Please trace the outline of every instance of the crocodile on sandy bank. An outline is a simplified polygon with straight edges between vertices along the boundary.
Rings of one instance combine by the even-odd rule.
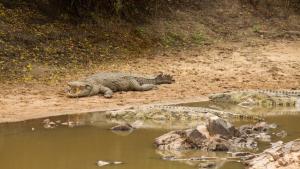
[[[112,73],[98,73],[90,76],[85,79],[77,81],[73,81],[68,83],[67,96],[72,98],[79,97],[83,97],[95,95],[99,94],[103,94],[107,98],[112,98],[113,92],[120,91],[145,91],[155,89],[156,85],[165,84],[170,84],[175,81],[171,75],[160,74],[153,78],[147,78],[142,76],[134,75],[123,73],[116,73],[110,72]]]
[[[300,90],[277,90],[279,91],[273,90],[247,90],[245,91],[233,91],[214,94],[210,95],[209,97],[210,101],[217,102],[228,103],[237,104],[243,106],[254,106],[256,105],[269,107],[274,106],[284,106],[299,107],[300,99]]]

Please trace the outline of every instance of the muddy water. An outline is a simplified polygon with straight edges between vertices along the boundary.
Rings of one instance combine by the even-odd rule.
[[[26,122],[11,124],[2,124],[0,127],[0,167],[4,169],[92,169],[101,168],[124,169],[186,169],[195,168],[195,166],[190,165],[180,162],[174,162],[161,160],[161,156],[156,152],[153,146],[153,139],[168,131],[161,129],[140,129],[128,134],[117,134],[107,129],[112,125],[103,123],[95,126],[87,125],[70,128],[68,127],[60,126],[53,129],[46,129],[42,127],[41,120],[35,120]],[[96,160],[121,161],[125,163],[120,165],[100,167],[96,166]],[[240,164],[225,164],[232,167]],[[198,153],[198,155],[208,155],[204,154]],[[215,154],[210,155],[215,156]]]
[[[7,169],[94,169],[101,168],[124,169],[188,169],[197,168],[198,164],[179,162],[166,161],[161,159],[160,153],[165,153],[155,151],[153,144],[155,138],[169,131],[165,129],[138,129],[131,133],[114,133],[107,129],[113,125],[101,120],[96,123],[90,123],[87,119],[88,114],[84,116],[72,116],[71,120],[80,119],[85,122],[79,126],[73,127],[61,126],[51,129],[45,129],[42,123],[42,119],[10,124],[4,124],[0,125],[0,168]],[[278,124],[280,128],[288,132],[288,136],[281,140],[288,141],[300,137],[300,131],[298,128],[300,119],[300,115],[283,115],[279,116],[266,116],[266,120]],[[241,169],[245,167],[241,163],[220,161],[217,165],[222,169]],[[188,157],[193,156],[214,156],[223,157],[227,155],[220,153],[191,152],[184,154]],[[97,160],[121,161],[125,164],[100,167],[96,166]],[[63,116],[51,119],[52,121],[59,120],[63,121],[70,120],[70,116]],[[210,107],[210,104],[200,105]]]
[[[103,160],[122,161],[126,164],[120,165],[103,167],[103,168],[138,169],[142,168],[155,169],[167,169],[169,168],[188,169],[189,165],[179,164],[161,160],[152,147],[153,139],[165,132],[160,130],[138,130],[127,136],[117,135],[108,130],[109,126],[96,127],[86,126],[71,128],[63,127],[52,129],[35,128],[35,131],[31,131],[32,124],[25,124],[23,125],[5,127],[8,131],[1,133],[0,142],[0,166],[4,169],[93,169],[100,168],[95,165],[97,160]]]

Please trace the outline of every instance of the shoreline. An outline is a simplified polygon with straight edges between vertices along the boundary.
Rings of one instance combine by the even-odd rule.
[[[40,81],[28,84],[20,82],[11,83],[11,84],[0,83],[0,123],[9,122],[22,121],[30,119],[55,116],[59,115],[76,114],[85,112],[102,111],[114,109],[120,109],[128,107],[153,104],[174,104],[203,101],[207,100],[207,95],[218,92],[253,89],[300,89],[300,76],[299,72],[300,66],[300,41],[290,41],[286,40],[276,41],[272,41],[261,39],[252,39],[241,43],[233,42],[215,44],[208,49],[199,48],[183,50],[174,52],[154,54],[146,58],[139,58],[123,62],[116,61],[105,65],[99,65],[99,67],[91,68],[71,74],[61,77],[57,83],[50,84]],[[93,73],[115,71],[144,75],[155,75],[161,72],[173,75],[176,82],[172,84],[159,85],[157,90],[146,91],[142,92],[120,92],[114,93],[113,97],[109,99],[99,96],[71,99],[66,97],[62,92],[68,81],[80,79],[92,74]]]
[[[21,122],[29,120],[33,120],[38,119],[55,117],[67,115],[80,115],[84,114],[102,112],[114,110],[118,110],[127,109],[131,107],[141,106],[145,106],[164,105],[172,105],[190,103],[197,102],[201,102],[208,101],[208,97],[196,97],[194,98],[189,98],[177,100],[168,101],[164,101],[147,104],[132,105],[120,106],[105,108],[97,108],[88,110],[80,111],[72,111],[64,110],[66,111],[48,113],[44,114],[37,113],[29,114],[23,114],[22,116],[18,117],[10,116],[12,117],[0,117],[0,124],[9,123]]]

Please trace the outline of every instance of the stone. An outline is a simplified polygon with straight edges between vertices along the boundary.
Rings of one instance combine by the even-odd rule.
[[[56,123],[49,120],[50,121],[46,120],[48,121],[44,121],[44,123],[43,127],[47,129],[51,129],[56,127]]]
[[[259,123],[258,123],[253,126],[253,130],[257,132],[267,132],[269,129],[269,125],[265,122],[261,122]]]
[[[196,128],[199,132],[203,134],[206,138],[209,138],[210,136],[206,126],[204,125],[198,125]]]
[[[275,168],[282,169],[293,169],[300,168],[300,140],[296,140],[283,144],[282,140],[272,144],[272,147],[267,149],[261,153],[257,154],[258,155],[254,158],[250,160],[246,161],[246,163],[249,167],[249,169],[259,169],[264,168],[271,169]]]
[[[193,145],[189,144],[185,138],[183,138],[181,132],[183,131],[173,131],[168,133],[167,133],[157,138],[156,138],[154,143],[157,148],[161,150],[184,150],[193,148]]]
[[[283,130],[275,134],[277,137],[283,138],[287,136],[287,132]]]
[[[44,119],[42,123],[43,123],[43,127],[47,129],[55,128],[56,127],[56,123],[52,121],[49,119]]]
[[[99,160],[99,162],[98,160],[96,164],[98,164],[96,165],[100,167],[108,165],[116,165],[123,164],[123,162],[119,161],[111,161],[113,162]]]
[[[252,131],[253,125],[243,125],[238,128],[238,129],[242,136],[243,135],[248,135],[253,133],[253,129]]]
[[[208,168],[212,168],[216,167],[216,163],[214,162],[210,162],[212,161],[208,162],[203,162],[199,163],[198,167],[200,168],[198,169]]]
[[[186,137],[188,141],[200,147],[207,138],[205,135],[206,134],[203,134],[196,129],[188,129],[190,130],[186,130]]]
[[[253,155],[253,153],[247,152],[235,152],[231,153],[233,157],[242,157],[246,156]]]
[[[76,126],[77,124],[75,122],[71,121],[66,121],[68,122],[62,122],[61,124],[62,126],[66,126],[72,128]]]
[[[110,163],[106,161],[102,161],[100,160],[98,161],[97,162],[97,166],[101,167],[107,165],[111,164]]]
[[[299,142],[297,143],[295,143],[291,145],[291,147],[290,151],[293,152],[299,152],[300,150],[300,146]]]
[[[239,158],[239,159],[244,161],[249,160],[255,158],[256,155],[254,153],[248,152],[232,152],[231,154],[233,158]]]
[[[265,142],[271,142],[271,136],[265,133],[257,133],[259,134],[255,135],[255,138],[260,141]]]
[[[230,147],[229,142],[227,140],[220,138],[215,137],[217,138],[213,138],[208,142],[207,149],[209,151],[229,151]]]
[[[268,125],[267,123],[260,123],[253,125],[245,125],[237,129],[232,125],[228,122],[223,120],[215,116],[210,118],[207,125],[199,125],[194,128],[183,130],[179,130],[170,132],[159,137],[155,140],[155,144],[159,150],[175,150],[198,149],[210,151],[240,151],[243,149],[247,149],[253,151],[257,150],[258,146],[257,140],[271,142],[271,136],[266,133],[266,129]],[[242,159],[250,159],[254,157],[253,154],[252,156],[248,156]]]
[[[249,149],[253,150],[257,148],[257,143],[254,138],[249,137],[251,138],[237,138],[232,141],[232,145],[233,145],[235,149],[241,149],[239,148],[245,149]]]
[[[126,123],[127,124],[122,124],[112,127],[111,130],[118,131],[128,131],[133,130],[133,128],[130,124]]]
[[[236,137],[240,135],[240,133],[233,125],[226,121],[216,116],[210,118],[207,127],[208,132],[209,130],[210,135],[214,135],[218,134],[224,137],[230,138],[232,137]]]
[[[45,124],[50,122],[52,120],[48,119],[44,119],[43,122]]]

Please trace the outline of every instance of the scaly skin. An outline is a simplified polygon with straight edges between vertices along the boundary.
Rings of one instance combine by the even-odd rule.
[[[210,116],[216,116],[227,119],[250,120],[255,120],[259,121],[264,120],[258,116],[242,114],[242,113],[229,112],[211,109],[207,108],[199,107],[174,106],[172,106],[158,105],[156,106],[151,106],[139,107],[132,109],[119,110],[106,112],[106,117],[108,118],[133,119],[131,118],[140,119],[156,119],[160,120],[165,119],[172,120],[170,119],[179,120],[196,120],[205,119],[209,117]]]
[[[269,94],[268,95],[272,96],[276,96],[281,97],[279,96],[295,97],[300,97],[300,90],[253,90],[261,93]]]
[[[99,73],[91,76],[85,79],[77,81],[73,81],[68,83],[69,88],[67,88],[67,96],[73,98],[90,96],[99,94],[103,94],[107,98],[112,98],[113,92],[120,91],[145,91],[150,90],[156,88],[156,85],[165,84],[169,84],[174,82],[172,76],[160,74],[154,78],[147,78],[140,76],[123,73]]]
[[[254,105],[270,107],[276,106],[293,107],[297,106],[300,98],[300,91],[298,90],[292,91],[294,90],[281,90],[277,91],[269,90],[250,90],[246,91],[236,91],[228,92],[213,94],[209,96],[210,100],[210,101],[237,104],[243,106],[256,106]]]

